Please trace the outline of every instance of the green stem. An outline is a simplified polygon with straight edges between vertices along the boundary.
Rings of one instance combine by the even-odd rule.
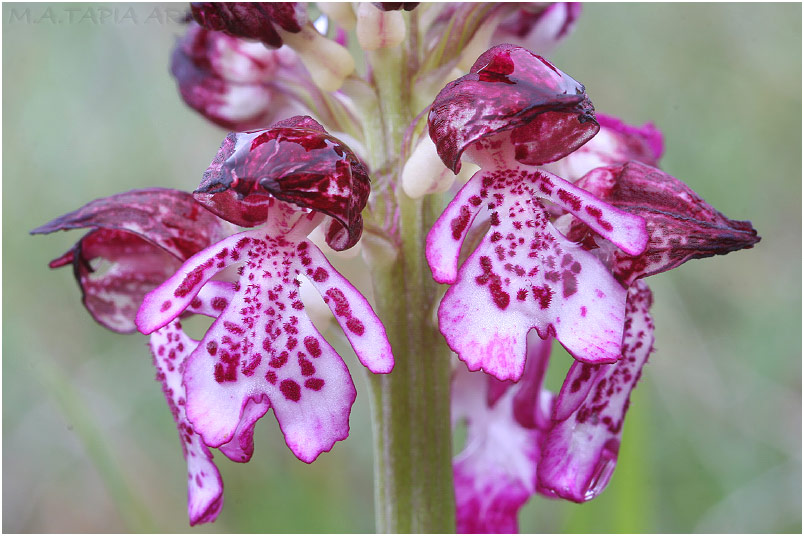
[[[422,217],[422,201],[407,200],[402,211],[400,226],[404,237],[402,251],[388,269],[374,271],[374,287],[378,313],[383,320],[396,358],[395,371],[386,375],[373,375],[371,379],[375,439],[376,503],[377,530],[381,532],[404,533],[454,533],[454,503],[451,458],[451,433],[449,403],[450,356],[441,336],[433,324],[431,314],[438,291],[425,265],[423,247],[426,230]]]
[[[455,514],[451,456],[450,391],[450,353],[432,319],[432,314],[439,292],[426,264],[424,249],[426,235],[434,220],[436,195],[420,201],[408,198],[398,184],[403,133],[412,119],[407,91],[405,54],[398,49],[367,52],[367,59],[372,65],[379,99],[384,141],[391,154],[371,156],[374,162],[395,161],[399,164],[393,171],[397,209],[399,213],[398,227],[393,237],[397,254],[384,264],[371,266],[377,312],[384,323],[394,352],[396,364],[392,373],[370,377],[375,444],[375,487],[377,532],[404,533],[450,533],[455,531]]]

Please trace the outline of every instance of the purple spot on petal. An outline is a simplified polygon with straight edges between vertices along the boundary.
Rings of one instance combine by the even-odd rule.
[[[299,384],[292,380],[287,379],[280,382],[280,390],[286,399],[296,402],[300,401],[301,394],[301,390]]]

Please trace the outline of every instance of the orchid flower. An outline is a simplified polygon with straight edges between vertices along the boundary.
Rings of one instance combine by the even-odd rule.
[[[526,332],[535,327],[543,339],[553,334],[576,358],[589,363],[608,363],[617,361],[621,345],[625,291],[598,260],[566,239],[554,228],[543,205],[537,199],[546,199],[576,216],[629,254],[641,254],[648,240],[643,220],[613,207],[568,182],[535,166],[559,159],[587,141],[598,129],[582,86],[543,59],[521,48],[501,44],[482,55],[472,68],[471,73],[448,85],[437,97],[430,113],[430,133],[445,164],[456,172],[461,168],[459,160],[463,151],[481,167],[450,203],[429,233],[426,254],[437,282],[453,284],[439,306],[439,324],[448,344],[472,370],[482,369],[500,379],[519,379],[524,369]],[[458,254],[474,219],[481,210],[488,210],[490,227],[486,236],[458,271]],[[492,326],[486,320],[493,315],[498,319]]]
[[[49,264],[53,268],[71,265],[83,295],[84,304],[95,320],[109,329],[121,333],[135,332],[135,315],[144,295],[158,285],[194,253],[225,236],[229,226],[202,208],[189,194],[175,190],[153,188],[125,193],[94,201],[33,231],[37,234],[88,227],[92,229],[66,253]],[[180,322],[176,320],[151,335],[149,344],[167,402],[178,428],[188,469],[188,513],[191,525],[215,520],[223,504],[222,482],[209,450],[186,417],[185,406],[186,397],[181,375],[187,357],[197,344],[182,331]],[[235,461],[248,461],[253,451],[253,413],[264,414],[268,407],[264,404],[254,404],[241,422],[237,439],[221,447],[221,451]],[[231,283],[217,281],[205,289],[205,294],[232,295]],[[203,306],[200,298],[192,305],[191,312],[213,316],[215,311]],[[108,263],[108,268],[104,273],[98,263]]]
[[[649,311],[652,300],[651,292],[641,278],[674,268],[687,260],[725,253],[752,246],[759,240],[749,223],[729,220],[706,203],[682,182],[639,160],[656,164],[662,153],[662,136],[651,124],[640,128],[631,127],[612,117],[601,116],[601,132],[585,146],[549,166],[575,172],[594,166],[575,184],[617,208],[644,219],[650,238],[644,252],[636,256],[626,254],[575,215],[567,213],[557,219],[569,238],[597,257],[623,287],[628,289],[624,318],[621,357],[614,364],[590,364],[575,360],[557,397],[541,389],[541,377],[524,376],[516,385],[540,393],[542,398],[549,399],[547,424],[532,430],[532,443],[505,457],[489,457],[485,465],[478,463],[474,470],[494,474],[502,473],[507,480],[532,482],[529,493],[522,492],[490,505],[491,513],[479,514],[476,508],[466,510],[467,530],[473,532],[510,532],[516,523],[516,513],[529,496],[537,492],[578,502],[592,500],[607,486],[615,468],[628,401],[653,348],[653,323]],[[495,428],[487,427],[475,441],[490,443],[495,437],[509,437],[507,445],[518,445],[511,438],[521,434],[523,426],[512,419],[516,415],[510,408]],[[467,470],[459,462],[468,454],[465,450],[455,461],[456,493],[470,501],[492,500],[495,494],[467,484],[458,476]],[[527,367],[545,367],[547,357],[537,350],[540,344],[532,331],[529,335]],[[511,465],[507,461],[529,453],[529,464]],[[462,405],[461,385],[455,381],[453,402]],[[502,515],[501,520],[489,526],[476,525]]]
[[[194,255],[169,279],[145,297],[137,317],[137,327],[146,334],[165,326],[190,306],[206,282],[229,265],[241,264],[233,298],[219,301],[221,313],[188,360],[185,375],[188,416],[208,445],[219,446],[231,440],[248,401],[269,400],[291,449],[302,461],[310,462],[348,435],[348,415],[356,393],[344,362],[308,319],[300,299],[298,276],[306,277],[326,300],[362,363],[375,373],[389,373],[394,363],[383,325],[360,293],[332,267],[320,250],[305,237],[326,218],[330,220],[326,233],[328,243],[335,249],[344,249],[357,243],[363,225],[360,213],[368,194],[368,178],[360,161],[311,118],[295,118],[278,123],[271,129],[228,136],[195,195],[205,207],[224,218],[240,225],[264,225],[232,236]],[[295,205],[312,209],[301,211]]]
[[[188,465],[189,511],[191,524],[215,520],[222,505],[222,482],[207,447],[217,447],[234,461],[248,461],[253,451],[253,426],[272,407],[292,451],[307,463],[348,435],[348,416],[355,397],[354,385],[340,357],[320,335],[305,314],[297,277],[304,276],[321,292],[364,364],[377,373],[388,373],[394,364],[384,329],[366,300],[332,266],[305,234],[327,219],[326,239],[336,250],[353,246],[360,237],[362,223],[360,212],[368,194],[368,177],[356,156],[312,119],[299,117],[277,123],[272,129],[227,136],[195,197],[182,192],[156,189],[131,192],[94,202],[33,231],[37,234],[82,227],[94,227],[72,250],[50,264],[55,268],[72,263],[88,309],[99,322],[118,332],[132,332],[135,326],[151,337],[150,346],[166,398],[179,428]],[[202,342],[193,340],[183,333],[178,317],[184,313],[203,314],[217,319]],[[239,265],[240,282],[211,280],[214,275],[230,265]],[[94,277],[90,262],[99,257],[115,263],[101,277]],[[226,237],[231,226],[224,218],[238,224],[260,227]]]
[[[290,451],[307,464],[347,437],[356,388],[342,358],[312,323],[301,286],[320,295],[369,375],[375,436],[378,530],[397,532],[514,532],[520,507],[535,493],[583,502],[604,490],[614,470],[629,397],[653,348],[652,295],[642,278],[676,267],[689,260],[750,247],[759,240],[749,222],[728,220],[675,178],[657,169],[664,141],[652,123],[637,128],[595,112],[584,86],[542,56],[570,33],[580,12],[579,4],[419,4],[415,2],[327,5],[315,24],[302,3],[203,3],[191,4],[192,21],[172,54],[171,69],[184,102],[213,123],[230,129],[193,195],[150,188],[97,200],[34,231],[38,234],[87,226],[91,231],[50,267],[72,264],[88,310],[102,325],[119,332],[146,334],[164,394],[178,427],[188,468],[188,510],[191,524],[214,521],[223,505],[222,482],[209,449],[216,448],[236,463],[252,458],[254,424],[272,408]],[[575,358],[559,394],[542,387],[554,338]],[[334,266],[345,249],[361,267],[373,304]],[[214,319],[198,342],[182,331],[182,320],[195,313]],[[467,443],[451,464],[450,425],[466,422]],[[104,273],[95,265],[98,257],[112,264]],[[452,369],[450,349],[462,363]],[[454,174],[465,184],[453,190]]]

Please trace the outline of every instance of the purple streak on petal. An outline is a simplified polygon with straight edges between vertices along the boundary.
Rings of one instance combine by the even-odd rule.
[[[584,502],[592,499],[605,489],[615,468],[625,414],[627,410],[630,394],[637,382],[653,346],[653,322],[648,311],[652,300],[650,289],[639,280],[629,289],[622,357],[616,364],[600,366],[605,373],[598,374],[588,395],[581,405],[563,421],[557,421],[544,440],[538,473],[539,485],[563,498],[578,502]]]
[[[584,193],[578,196],[560,179],[540,171],[521,167],[480,172],[471,179],[435,224],[427,239],[427,258],[438,281],[451,282],[462,240],[479,206],[489,211],[491,226],[481,243],[459,270],[453,286],[448,290],[439,307],[439,326],[448,344],[472,370],[482,369],[502,380],[520,378],[524,366],[526,333],[535,327],[543,338],[553,335],[578,359],[590,363],[612,363],[620,356],[625,291],[596,257],[568,240],[553,227],[538,197],[557,199],[600,227],[624,220],[626,215]]]
[[[584,87],[544,59],[522,48],[509,45],[500,45],[490,49],[478,58],[469,74],[450,83],[436,97],[429,114],[429,133],[444,164],[456,173],[460,170],[460,158],[465,149],[483,139],[490,144],[509,141],[514,144],[516,160],[524,164],[537,165],[554,161],[570,153],[585,143],[597,133],[599,127],[594,117],[592,104],[584,93]]]
[[[274,198],[325,214],[337,220],[339,225],[327,232],[328,244],[338,251],[355,245],[362,233],[362,211],[368,200],[370,181],[365,167],[346,145],[328,134],[321,125],[311,118],[298,116],[275,124],[269,129],[244,133],[231,133],[225,140],[195,193],[196,199],[224,219],[243,226],[253,226],[265,220],[269,198]]]
[[[304,274],[321,295],[335,316],[361,363],[374,373],[390,373],[394,366],[394,359],[384,326],[364,296],[356,289],[332,266],[322,252],[311,242],[307,241],[306,253],[310,263],[305,266]]]
[[[179,322],[174,322],[151,335],[149,345],[157,371],[156,379],[162,383],[164,395],[178,428],[184,456],[187,462],[188,488],[188,513],[191,525],[210,522],[216,519],[223,505],[223,484],[217,468],[212,460],[212,454],[194,429],[185,412],[186,403],[185,390],[182,384],[182,372],[185,359],[198,343],[185,335]]]
[[[461,247],[472,225],[477,214],[482,208],[483,200],[480,196],[483,182],[476,173],[461,189],[449,204],[428,233],[426,240],[426,257],[434,278],[438,283],[454,283],[458,276],[458,264]]]
[[[606,365],[593,365],[577,361],[574,361],[569,370],[556,401],[553,411],[553,419],[559,421],[567,419],[570,414],[577,410],[580,405],[586,400],[588,394],[592,388],[597,382],[599,376],[605,375],[607,370]]]
[[[626,285],[638,278],[656,274],[676,267],[691,259],[703,258],[751,247],[760,240],[750,222],[730,220],[703,200],[683,182],[657,169],[639,162],[632,161],[621,166],[595,169],[580,180],[577,185],[626,212],[639,216],[645,220],[650,238],[645,252],[635,258],[615,253],[615,275]],[[570,237],[579,236],[584,232],[582,227],[571,230]]]

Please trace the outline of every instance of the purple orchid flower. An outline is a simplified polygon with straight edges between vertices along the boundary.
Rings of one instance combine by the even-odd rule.
[[[626,292],[594,255],[578,247],[556,230],[539,198],[547,200],[573,214],[630,255],[642,253],[648,240],[644,220],[610,205],[562,179],[534,166],[558,160],[586,142],[599,128],[582,86],[547,61],[519,47],[500,45],[483,54],[472,68],[471,73],[447,85],[437,97],[430,112],[430,134],[444,163],[457,173],[462,152],[482,167],[451,201],[427,237],[426,257],[437,282],[452,284],[439,307],[439,326],[449,345],[472,370],[482,369],[500,379],[519,379],[524,369],[525,341],[528,331],[534,327],[543,339],[553,334],[576,359],[591,363],[611,363],[619,359]],[[458,271],[459,251],[474,219],[482,209],[489,212],[490,230]],[[487,321],[491,316],[498,319],[492,326]]]
[[[528,337],[528,352],[525,373],[519,382],[501,381],[489,375],[469,372],[461,365],[454,373],[452,381],[452,417],[455,424],[464,419],[467,423],[467,437],[464,449],[454,458],[453,467],[455,483],[457,532],[462,533],[517,533],[517,512],[537,490],[537,467],[544,435],[549,428],[553,395],[541,387],[548,364],[552,340],[542,340],[532,331]]]
[[[324,236],[336,251],[356,244],[362,229],[361,213],[368,196],[369,186],[364,167],[350,151],[312,119],[299,117],[277,123],[269,130],[228,135],[195,195],[199,201],[214,213],[234,223],[258,227],[227,238],[191,257],[170,279],[146,296],[137,316],[137,327],[146,335],[167,324],[188,308],[206,283],[227,266],[240,265],[232,299],[217,299],[213,306],[222,312],[187,361],[185,373],[188,415],[207,445],[217,446],[230,442],[249,402],[269,401],[292,452],[308,463],[348,435],[348,415],[356,393],[345,363],[309,321],[300,298],[298,276],[306,277],[323,296],[363,364],[376,373],[389,373],[394,362],[383,326],[363,296],[331,266],[321,251],[305,237],[326,218],[330,220]]]
[[[50,263],[51,268],[72,265],[86,307],[95,320],[107,328],[120,333],[135,332],[135,315],[144,296],[168,277],[191,255],[226,236],[229,225],[208,212],[186,192],[155,188],[124,193],[93,201],[78,210],[60,217],[32,231],[35,235],[80,228],[92,228],[70,251]],[[222,482],[209,450],[186,417],[185,406],[186,396],[181,377],[187,356],[198,344],[183,333],[180,322],[176,320],[151,335],[149,344],[167,402],[178,428],[188,469],[188,513],[191,525],[213,521],[223,505]],[[253,426],[256,419],[268,410],[267,404],[252,404],[244,415],[232,442],[219,448],[226,456],[237,462],[249,461],[253,450]],[[210,293],[226,296],[233,294],[233,284],[217,280],[204,289],[204,294],[191,305],[190,313],[215,316],[216,312],[203,304],[202,298],[210,302]],[[93,267],[99,260],[109,264],[104,273]]]
[[[361,236],[362,224],[360,213],[368,198],[369,180],[364,167],[350,150],[309,117],[297,117],[278,123],[271,129],[228,136],[194,197],[181,191],[157,189],[135,191],[100,199],[32,231],[36,234],[86,227],[93,228],[71,250],[51,263],[54,268],[72,264],[88,310],[98,322],[117,332],[131,333],[136,327],[148,335],[158,378],[178,427],[188,468],[188,511],[191,524],[214,521],[222,506],[222,483],[208,447],[217,447],[232,461],[247,462],[253,453],[253,431],[256,421],[273,407],[291,450],[307,463],[348,435],[348,417],[356,392],[342,359],[312,326],[300,298],[298,276],[306,277],[325,298],[362,362],[376,373],[388,373],[394,364],[384,329],[364,297],[335,270],[305,235],[327,219],[326,241],[336,250],[353,246]],[[182,331],[180,319],[189,314],[202,314],[216,319],[203,341],[194,341]],[[210,280],[224,268],[239,264],[239,281]],[[100,257],[112,264],[101,276],[94,273],[93,262]],[[225,220],[258,228],[229,236],[233,226]]]
[[[457,463],[465,453],[456,458],[456,495],[471,504],[481,501],[490,502],[486,510],[458,508],[457,519],[469,518],[463,526],[469,532],[509,532],[516,528],[516,513],[529,496],[537,492],[578,502],[589,501],[605,489],[614,471],[629,397],[653,348],[653,323],[649,313],[652,297],[649,289],[641,278],[674,268],[689,260],[752,247],[759,239],[749,222],[731,221],[707,204],[682,182],[644,162],[657,163],[662,151],[662,136],[651,124],[637,129],[614,118],[602,116],[600,142],[593,141],[552,165],[560,169],[579,170],[595,162],[605,165],[592,170],[575,183],[616,208],[644,219],[650,238],[645,250],[637,256],[628,255],[574,214],[552,209],[567,238],[598,258],[621,286],[628,289],[620,358],[614,364],[590,364],[575,360],[569,371],[559,394],[555,398],[541,388],[542,376],[525,374],[515,386],[520,390],[531,390],[552,401],[545,413],[550,418],[534,419],[529,443],[520,445],[518,452],[486,461],[468,469],[472,471],[505,475],[505,479],[517,482],[532,482],[526,494],[522,485],[518,494],[501,495],[505,500],[492,501],[496,494],[469,484],[459,474],[468,471]],[[514,422],[516,415],[510,407],[499,428],[481,430],[475,441],[489,443],[497,436],[522,434],[524,424]],[[526,370],[546,367],[546,356],[540,353],[540,341],[530,332]],[[504,462],[516,458],[531,460],[531,464],[510,465]],[[455,383],[453,403],[461,403],[460,384]],[[499,520],[488,525],[482,525],[488,519]],[[494,407],[490,400],[487,411]]]

